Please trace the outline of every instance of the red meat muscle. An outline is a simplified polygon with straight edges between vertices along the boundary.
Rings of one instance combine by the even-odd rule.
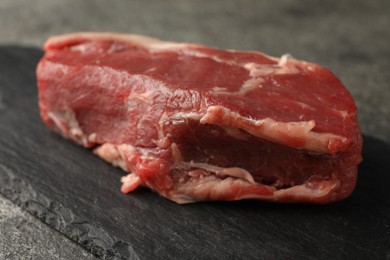
[[[122,180],[122,192],[127,193],[143,185],[178,203],[185,203],[208,200],[227,200],[256,199],[268,201],[326,203],[346,198],[354,189],[357,177],[357,166],[361,160],[362,140],[357,120],[356,107],[351,96],[337,77],[328,70],[312,63],[297,60],[287,56],[275,58],[259,52],[247,51],[219,50],[199,45],[161,41],[143,36],[102,33],[76,33],[49,38],[45,45],[45,54],[38,66],[37,71],[41,117],[47,126],[86,147],[93,148],[96,155],[129,173]]]

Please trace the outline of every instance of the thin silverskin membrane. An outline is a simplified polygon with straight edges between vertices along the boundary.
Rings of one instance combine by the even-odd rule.
[[[361,160],[362,139],[356,116],[356,107],[351,96],[339,79],[328,70],[312,63],[297,60],[287,55],[277,58],[253,51],[220,50],[194,44],[167,42],[143,36],[106,33],[77,33],[52,37],[45,44],[45,55],[38,64],[37,71],[41,117],[47,126],[82,145],[93,149],[96,155],[129,173],[122,180],[122,192],[128,193],[140,186],[144,186],[177,203],[186,203],[209,200],[230,200],[253,199],[282,202],[328,203],[346,198],[354,189],[357,177],[357,167]]]

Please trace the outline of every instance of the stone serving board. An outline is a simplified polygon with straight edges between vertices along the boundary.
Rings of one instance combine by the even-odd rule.
[[[3,45],[0,49],[0,193],[27,211],[96,255],[106,259],[283,259],[390,259],[390,145],[368,136],[364,136],[364,162],[360,167],[358,185],[351,197],[344,201],[329,205],[274,204],[254,201],[200,203],[181,206],[167,200],[143,188],[128,195],[120,193],[120,177],[125,174],[96,157],[88,150],[76,145],[47,129],[40,120],[37,102],[35,67],[42,53],[39,49]]]

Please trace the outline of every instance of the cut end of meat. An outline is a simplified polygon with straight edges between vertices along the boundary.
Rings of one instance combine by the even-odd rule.
[[[247,51],[219,50],[196,44],[166,42],[145,36],[104,33],[75,33],[50,38],[45,45],[45,54],[37,68],[41,117],[47,126],[85,147],[93,148],[96,155],[129,173],[121,179],[123,193],[131,192],[140,186],[146,187],[169,199],[181,204],[199,201],[254,199],[273,202],[304,203],[328,203],[349,197],[355,186],[357,177],[357,166],[361,161],[362,140],[356,114],[356,107],[351,96],[337,77],[328,70],[315,64],[295,59],[287,54],[278,59],[259,52]]]

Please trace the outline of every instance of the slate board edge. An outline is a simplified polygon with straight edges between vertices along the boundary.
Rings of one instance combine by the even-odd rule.
[[[8,168],[0,163],[0,193],[5,197],[32,215],[36,217],[51,228],[59,232],[93,254],[103,259],[140,259],[129,242],[119,240],[114,236],[109,235],[98,225],[93,224],[75,215],[71,210],[39,193],[30,185],[22,179],[18,177]],[[105,235],[105,239],[95,236],[103,231]],[[109,238],[107,241],[107,234]]]

